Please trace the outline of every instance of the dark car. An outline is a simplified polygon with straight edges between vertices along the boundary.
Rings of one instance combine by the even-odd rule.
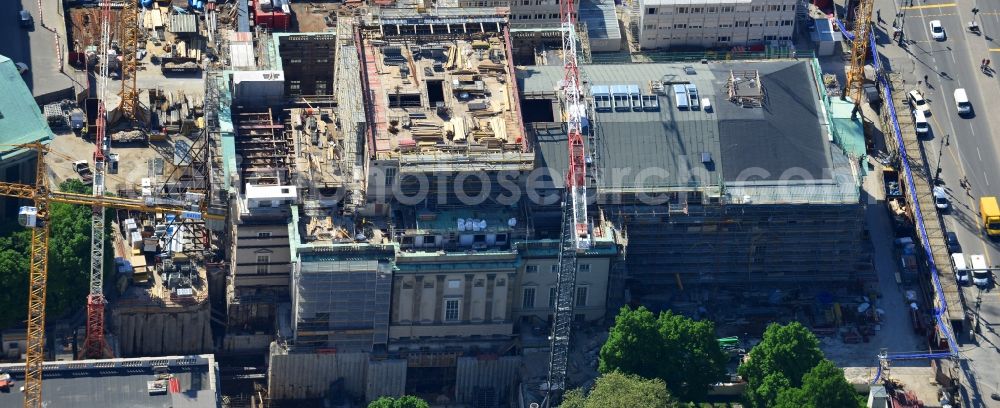
[[[29,11],[21,9],[19,13],[19,22],[22,27],[28,28],[32,27],[34,23],[33,18]]]
[[[949,253],[958,253],[962,252],[962,250],[956,234],[953,232],[946,232],[946,241]]]

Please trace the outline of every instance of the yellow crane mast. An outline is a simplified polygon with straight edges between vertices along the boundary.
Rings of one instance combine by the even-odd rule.
[[[853,26],[853,36],[850,68],[847,74],[847,96],[850,97],[856,106],[860,106],[862,98],[862,87],[864,80],[864,68],[866,59],[869,51],[873,52],[873,58],[879,58],[874,54],[874,50],[870,50],[871,21],[873,4],[873,0],[860,0],[855,12],[855,16]]]
[[[119,17],[120,41],[120,46],[122,62],[121,67],[122,71],[121,110],[123,117],[129,120],[141,120],[139,108],[139,101],[136,81],[138,41],[140,36],[138,22],[137,0],[125,1]]]
[[[0,196],[33,200],[34,206],[20,207],[18,219],[19,224],[31,230],[31,242],[28,315],[27,320],[27,340],[24,393],[24,407],[42,408],[42,371],[44,356],[46,289],[48,259],[49,219],[49,203],[62,203],[92,206],[99,206],[152,213],[157,212],[177,214],[183,218],[190,217],[223,220],[224,216],[208,214],[198,205],[191,207],[157,205],[154,200],[141,200],[51,191],[48,185],[44,158],[48,147],[39,142],[27,144],[19,146],[25,149],[34,149],[37,153],[36,180],[34,185],[14,183],[0,182]]]

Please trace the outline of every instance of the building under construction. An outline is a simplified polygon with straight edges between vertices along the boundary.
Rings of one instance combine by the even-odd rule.
[[[226,352],[268,351],[268,398],[273,401],[314,400],[340,395],[368,401],[382,395],[416,394],[433,401],[494,406],[513,397],[525,349],[543,350],[546,344],[532,333],[545,331],[555,306],[561,192],[568,159],[558,87],[564,75],[560,65],[514,69],[507,20],[493,9],[437,10],[427,15],[385,8],[358,21],[341,15],[335,33],[308,35],[234,34],[230,69],[219,73],[216,106],[225,183],[219,185],[233,197],[227,333],[223,342]],[[574,301],[577,322],[601,321],[608,307],[623,302],[626,276],[640,301],[691,289],[795,286],[805,282],[840,286],[872,278],[859,195],[857,162],[834,143],[809,61],[773,61],[752,63],[589,65],[581,68],[588,108],[586,125],[588,189],[593,192],[592,247],[580,255]],[[335,61],[326,70],[298,65],[325,58]]]
[[[596,188],[597,203],[622,231],[633,295],[660,295],[666,290],[735,288],[832,287],[874,279],[862,208],[859,202],[860,176],[856,157],[849,157],[833,140],[812,63],[808,61],[771,61],[750,63],[593,65],[581,67],[581,76],[588,85],[589,115],[589,184]],[[528,117],[544,165],[559,171],[566,168],[565,137],[560,118],[553,86],[563,77],[561,67],[531,67],[518,72]]]
[[[512,397],[521,361],[517,346],[520,310],[532,321],[524,327],[542,324],[552,310],[551,278],[538,276],[538,269],[557,263],[552,241],[535,241],[558,236],[558,221],[541,227],[515,190],[524,191],[537,155],[525,135],[505,18],[494,10],[447,11],[414,19],[400,10],[384,10],[362,24],[341,17],[335,33],[282,35],[261,32],[230,35],[230,69],[218,73],[208,114],[218,113],[217,127],[208,130],[220,139],[224,174],[217,195],[231,195],[230,265],[226,299],[227,323],[222,350],[232,353],[268,352],[268,398],[274,402],[312,400],[339,395],[368,400],[384,395],[418,394],[432,400],[495,405]],[[610,228],[604,224],[592,267],[582,281],[581,322],[603,318],[608,265],[617,252]],[[319,72],[316,59],[333,58],[332,71]],[[522,274],[531,274],[528,292],[521,290]],[[333,92],[320,92],[329,73]],[[531,256],[525,268],[521,251]]]

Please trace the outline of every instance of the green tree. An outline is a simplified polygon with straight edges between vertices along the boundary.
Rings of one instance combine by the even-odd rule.
[[[602,374],[596,381],[587,396],[579,389],[569,391],[564,396],[561,408],[631,408],[635,407],[652,408],[679,408],[678,404],[670,395],[664,382],[659,379],[647,379],[634,375],[624,374],[617,371]]]
[[[746,397],[752,407],[772,407],[783,389],[801,387],[803,376],[824,359],[818,340],[812,332],[798,322],[794,322],[787,325],[771,324],[765,331],[762,341],[750,351],[748,360],[740,366],[739,372],[748,382]]]
[[[415,396],[404,396],[396,398],[383,396],[369,403],[368,408],[429,408],[429,404],[425,401]]]
[[[50,209],[49,268],[48,272],[46,314],[50,317],[57,317],[69,310],[81,307],[88,291],[91,208],[84,206],[52,203]],[[0,327],[7,327],[24,321],[26,317],[31,232],[19,226],[11,216],[8,222],[0,227],[0,279],[9,290],[0,291],[0,306],[8,312],[0,316]],[[58,188],[62,191],[89,194],[91,189],[75,179],[62,182]]]
[[[788,388],[779,393],[775,407],[780,408],[831,408],[864,407],[865,403],[862,398],[846,380],[843,370],[835,366],[830,360],[824,359],[803,376],[801,388]]]
[[[615,325],[611,328],[608,339],[600,351],[599,370],[605,374],[616,371],[648,378],[662,379],[672,394],[685,401],[699,401],[705,398],[711,384],[724,379],[727,357],[721,350],[716,338],[714,324],[707,321],[697,321],[666,311],[656,317],[648,310],[643,307],[633,310],[624,306],[616,317]]]
[[[634,374],[646,378],[657,378],[660,371],[658,364],[661,360],[662,347],[656,317],[647,309],[643,307],[633,310],[625,305],[615,318],[615,323],[609,332],[609,337],[602,347],[599,354],[599,372],[604,373],[609,373],[617,370],[626,373]]]

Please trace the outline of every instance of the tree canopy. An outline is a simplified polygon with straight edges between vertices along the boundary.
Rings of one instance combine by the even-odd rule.
[[[429,404],[424,400],[414,396],[404,396],[396,398],[383,396],[369,403],[368,408],[429,408]]]
[[[633,310],[624,306],[616,317],[615,325],[611,328],[608,339],[600,351],[599,372],[606,374],[614,371],[663,380],[671,394],[685,401],[699,401],[705,398],[711,384],[725,379],[725,365],[727,358],[721,349],[716,338],[714,324],[708,321],[697,321],[666,311],[655,317],[653,313],[643,307]]]
[[[48,271],[46,315],[55,317],[72,308],[81,308],[88,290],[91,223],[91,208],[84,206],[54,203],[50,207],[49,273]],[[0,327],[8,327],[22,322],[26,319],[31,232],[16,223],[16,216],[8,215],[7,222],[0,226],[0,279],[9,290],[0,291],[0,307],[8,312],[0,315]],[[61,183],[59,187],[60,191],[89,194],[92,190],[75,178]]]
[[[747,361],[739,367],[739,373],[749,382],[745,396],[751,407],[849,407],[857,404],[857,396],[845,379],[842,371],[825,358],[815,335],[800,323],[794,322],[787,325],[771,324],[765,331],[762,341],[750,351]]]
[[[846,380],[843,370],[835,366],[831,361],[824,359],[803,376],[801,388],[788,388],[779,392],[775,408],[824,408],[865,407],[862,398]]]
[[[680,406],[670,395],[663,381],[659,379],[647,379],[634,375],[624,374],[617,371],[612,371],[597,378],[589,393],[585,395],[583,390],[577,389],[567,392],[560,407],[565,408],[631,408],[635,407],[654,408],[676,408]]]

